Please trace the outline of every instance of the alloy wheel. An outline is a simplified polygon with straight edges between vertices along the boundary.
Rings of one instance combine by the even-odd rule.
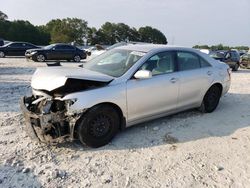
[[[41,54],[37,56],[37,61],[40,62],[44,62],[45,60],[45,56]]]
[[[76,62],[80,62],[81,59],[79,55],[75,55],[77,56],[74,56],[74,61]]]

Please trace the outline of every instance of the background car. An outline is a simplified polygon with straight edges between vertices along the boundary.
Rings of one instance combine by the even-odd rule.
[[[25,42],[11,42],[3,46],[0,46],[0,58],[2,58],[6,56],[25,56],[25,54],[26,50],[31,49],[39,48],[39,47],[33,44]]]
[[[4,45],[4,41],[1,37],[0,39],[0,46],[3,46]]]
[[[128,45],[137,44],[147,44],[149,43],[141,42],[135,42],[131,41],[127,42],[122,41],[124,42],[119,42],[112,45],[106,48],[102,47],[104,46],[98,45],[98,44],[93,47],[91,47],[88,49],[85,50],[89,52],[89,55],[88,60],[89,60],[95,57],[100,55],[105,52],[113,49],[119,47]]]
[[[38,49],[33,49],[27,50],[25,54],[26,58],[32,59],[32,60],[40,62],[43,62],[47,60],[65,60],[70,61],[72,60],[76,62],[80,62],[81,59],[85,59],[86,57],[86,52],[74,46],[67,44],[61,43],[57,43],[59,44],[54,44]]]
[[[47,142],[52,141],[46,139],[54,139],[67,136],[73,138],[79,138],[82,143],[92,147],[99,147],[109,143],[119,130],[146,121],[193,108],[198,108],[203,112],[209,113],[214,111],[219,103],[221,96],[225,94],[229,89],[231,81],[230,78],[231,70],[227,64],[217,61],[200,51],[188,48],[168,47],[165,45],[126,45],[106,52],[84,64],[83,68],[77,67],[72,68],[64,67],[56,67],[38,68],[32,78],[31,84],[33,92],[33,96],[23,97],[20,104],[28,126],[30,137],[36,138],[42,142]]]
[[[233,71],[237,71],[240,65],[240,55],[238,51],[236,50],[230,50],[226,51],[220,51],[210,52],[210,57],[215,58],[213,59],[219,60],[223,62],[224,62],[230,66],[230,69],[231,67]]]
[[[250,68],[250,52],[241,56],[241,65],[240,63],[241,67],[242,68]]]

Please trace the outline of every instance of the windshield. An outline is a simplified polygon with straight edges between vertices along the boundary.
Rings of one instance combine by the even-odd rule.
[[[214,51],[212,52],[210,52],[209,56],[216,59],[216,58],[221,59],[219,58],[224,58],[225,54],[224,52],[220,52],[216,51],[218,52]]]
[[[5,44],[4,43],[3,47],[9,46],[9,45],[13,43],[14,42],[10,42]]]
[[[84,68],[94,71],[109,75],[109,76],[118,77],[122,76],[123,74],[129,70],[129,68],[133,66],[141,57],[145,55],[145,53],[136,51],[121,49],[114,49],[100,55],[95,58],[84,64]]]
[[[43,49],[50,49],[54,47],[55,45],[56,44],[53,44],[43,47]]]

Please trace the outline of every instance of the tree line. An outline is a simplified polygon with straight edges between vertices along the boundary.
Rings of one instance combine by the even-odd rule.
[[[228,46],[224,46],[223,44],[217,44],[219,45],[214,45],[210,46],[206,45],[197,45],[193,46],[193,48],[200,49],[206,49],[214,51],[221,50],[229,50],[231,49],[244,50],[248,51],[249,49],[249,47],[247,46],[236,46],[232,47]]]
[[[33,43],[39,45],[46,45],[52,43],[60,43],[58,42],[67,43],[74,42],[81,45],[85,42],[89,45],[101,44],[104,45],[111,45],[117,42],[126,41],[133,41],[153,43],[162,44],[167,44],[167,39],[163,33],[157,29],[149,26],[141,27],[138,29],[129,26],[123,23],[114,23],[106,22],[98,29],[94,27],[89,27],[87,21],[78,18],[74,18],[54,19],[48,22],[46,25],[36,26],[32,24],[28,21],[21,20],[9,21],[7,15],[0,11],[0,37],[6,40],[15,41],[24,41]]]

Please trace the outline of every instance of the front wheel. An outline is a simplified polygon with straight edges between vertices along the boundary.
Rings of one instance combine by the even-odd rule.
[[[107,144],[111,141],[118,131],[118,128],[120,124],[120,120],[119,116],[117,112],[112,106],[106,105],[101,105],[92,108],[85,114],[80,118],[77,131],[78,131],[78,138],[80,139],[81,143],[85,144],[90,147],[94,147],[95,148],[103,146]]]
[[[5,53],[1,51],[0,52],[0,58],[4,58],[5,57]]]
[[[76,62],[80,62],[81,61],[81,57],[79,55],[75,55],[73,59],[75,63]]]
[[[45,60],[45,56],[42,54],[38,54],[36,58],[37,61],[40,62],[44,62]]]
[[[215,85],[211,87],[210,87],[206,94],[205,95],[200,108],[199,108],[201,112],[208,113],[209,113],[213,112],[216,108],[218,106],[221,95],[221,91],[219,87]]]

